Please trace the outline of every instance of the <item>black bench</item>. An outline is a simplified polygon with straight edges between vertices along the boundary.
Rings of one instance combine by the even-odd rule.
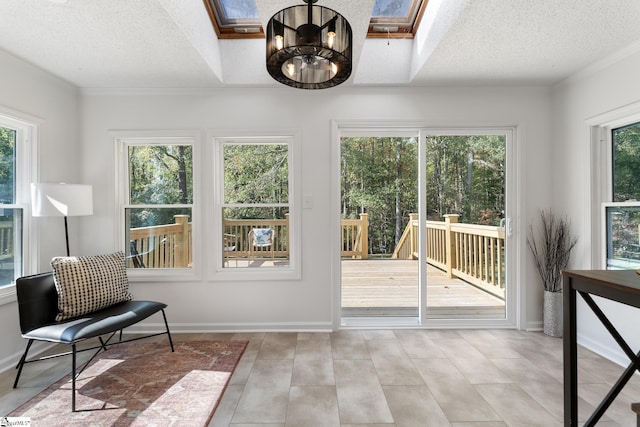
[[[23,337],[29,340],[24,353],[16,367],[18,371],[12,388],[17,387],[24,364],[66,355],[72,355],[72,411],[75,411],[76,379],[101,350],[107,350],[108,346],[166,334],[173,353],[174,349],[164,309],[168,306],[160,302],[134,300],[122,302],[86,315],[58,322],[55,320],[58,313],[58,297],[52,272],[18,278],[16,282],[16,288],[21,332]],[[143,320],[157,312],[161,312],[165,323],[166,331],[147,335],[122,341],[122,330]],[[45,341],[53,343],[72,345],[70,351],[27,360],[28,352],[34,341]],[[76,354],[81,351],[97,350],[78,373],[76,367]],[[100,345],[78,350],[76,344],[92,338],[98,338]],[[110,341],[119,330],[119,340],[112,342]],[[110,335],[104,340],[104,335]]]

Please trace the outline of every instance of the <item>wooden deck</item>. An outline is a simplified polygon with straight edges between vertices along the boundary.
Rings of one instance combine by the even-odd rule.
[[[342,306],[343,316],[418,316],[418,260],[383,259],[381,260],[342,260]],[[505,318],[504,301],[477,288],[459,279],[449,279],[444,272],[428,264],[427,273],[427,318]]]

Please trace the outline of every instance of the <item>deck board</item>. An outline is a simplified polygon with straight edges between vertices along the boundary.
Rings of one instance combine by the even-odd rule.
[[[416,315],[419,295],[418,282],[418,260],[409,260],[385,259],[381,260],[343,260],[341,264],[342,272],[342,299],[343,315],[404,315]],[[505,312],[504,301],[477,288],[459,279],[449,279],[443,271],[429,265],[427,269],[427,317],[434,318],[504,318]]]

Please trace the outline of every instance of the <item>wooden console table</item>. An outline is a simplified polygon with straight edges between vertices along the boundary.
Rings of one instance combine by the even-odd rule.
[[[594,426],[617,396],[635,372],[640,369],[640,353],[636,354],[629,346],[590,296],[594,295],[635,307],[640,308],[640,276],[633,270],[576,270],[563,272],[563,308],[564,336],[563,340],[564,354],[564,426],[578,426],[578,418],[577,354],[576,331],[576,296],[578,292],[629,358],[631,362],[606,396],[585,424],[585,426]]]

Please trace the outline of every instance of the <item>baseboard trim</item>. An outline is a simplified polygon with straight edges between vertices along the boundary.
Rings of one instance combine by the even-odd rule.
[[[543,331],[543,322],[544,321],[541,320],[537,321],[527,322],[525,331],[529,332],[538,332]]]
[[[306,323],[169,323],[171,333],[241,333],[264,332],[332,332],[332,322],[308,322]],[[125,333],[156,333],[165,331],[164,324],[158,323],[147,323],[145,324],[138,324],[129,329],[125,330]]]
[[[21,351],[8,356],[0,360],[0,372],[6,371],[10,369],[14,369],[18,363],[24,352],[24,348]],[[35,356],[53,347],[55,344],[42,341],[35,341],[32,346],[29,352],[29,356]],[[28,340],[24,339],[24,347],[26,348]]]
[[[626,355],[619,347],[615,347],[604,345],[600,342],[594,340],[588,336],[578,333],[577,336],[577,343],[582,346],[615,363],[626,368],[630,362],[629,358]]]

